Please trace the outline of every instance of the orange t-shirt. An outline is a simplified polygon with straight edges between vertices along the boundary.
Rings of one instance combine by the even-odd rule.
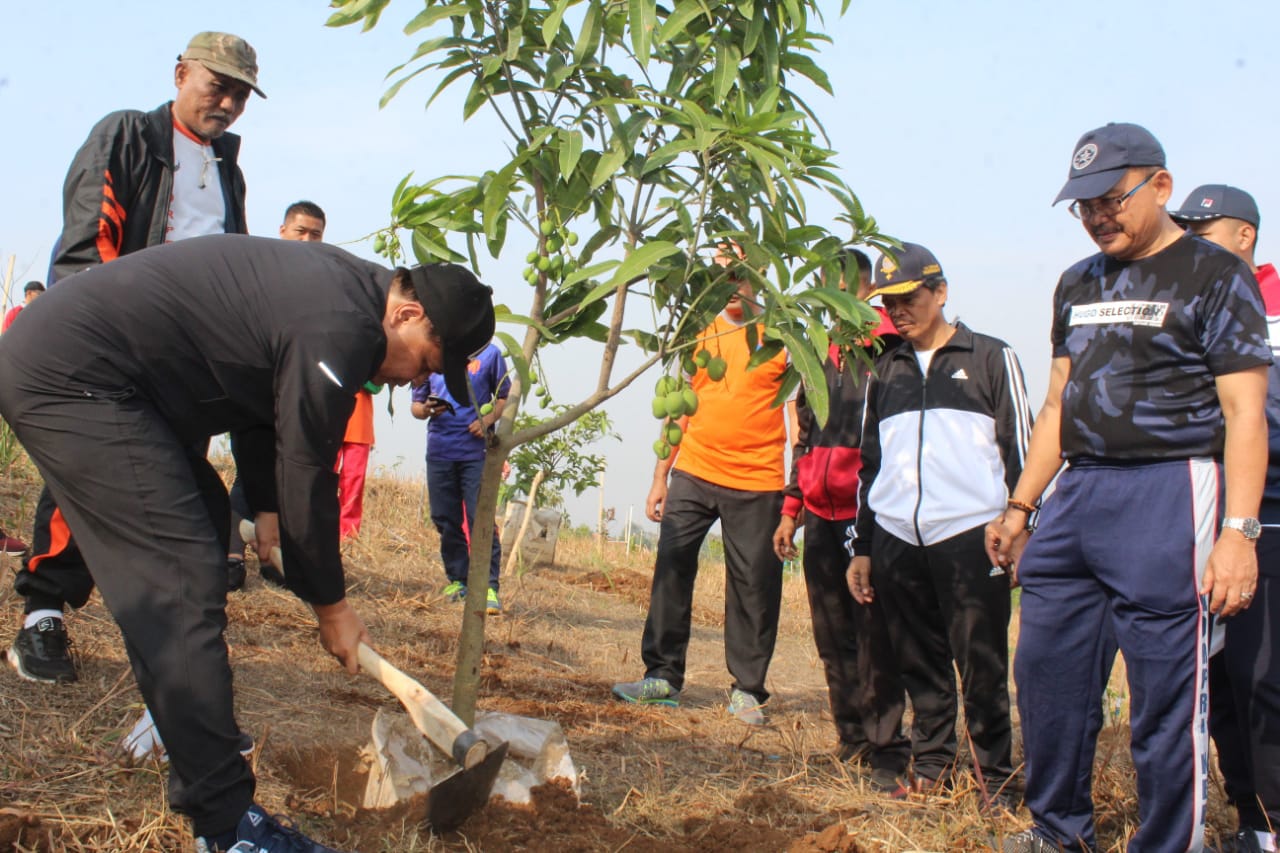
[[[349,420],[343,443],[374,445],[374,418],[372,394],[362,389],[355,395],[356,401],[355,407]]]
[[[784,352],[753,370],[746,370],[750,354],[745,329],[719,315],[699,336],[702,347],[726,360],[727,368],[722,381],[711,381],[704,369],[699,369],[690,382],[699,399],[698,413],[691,416],[674,465],[675,469],[724,487],[749,491],[778,491],[785,486],[784,460],[786,437],[783,407],[771,408],[788,361]]]

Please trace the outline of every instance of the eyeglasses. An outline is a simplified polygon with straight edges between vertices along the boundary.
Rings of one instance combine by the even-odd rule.
[[[1067,208],[1071,215],[1078,219],[1083,219],[1098,216],[1113,216],[1121,212],[1126,201],[1151,180],[1158,172],[1150,175],[1122,195],[1113,197],[1103,197],[1089,201],[1076,200]]]

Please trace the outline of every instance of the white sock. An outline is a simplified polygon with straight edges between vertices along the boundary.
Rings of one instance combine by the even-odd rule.
[[[1261,850],[1271,853],[1276,853],[1277,849],[1277,839],[1274,833],[1263,831],[1255,831]]]
[[[63,617],[62,611],[50,609],[40,609],[27,614],[24,619],[23,627],[24,629],[33,627],[40,620],[44,618],[53,618],[61,621]]]

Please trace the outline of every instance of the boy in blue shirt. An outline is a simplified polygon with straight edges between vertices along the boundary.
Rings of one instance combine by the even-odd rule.
[[[432,374],[427,382],[413,389],[411,411],[415,418],[429,420],[426,458],[428,493],[432,521],[439,533],[441,556],[448,582],[442,593],[452,601],[461,601],[467,593],[471,521],[475,516],[488,432],[501,416],[510,388],[505,362],[498,348],[490,343],[471,358],[467,366],[467,376],[474,396],[467,400],[457,400],[448,392],[443,375]],[[495,529],[492,544],[489,588],[487,594],[487,611],[491,616],[502,613],[498,595],[502,548]],[[477,409],[492,406],[487,413],[481,415]]]

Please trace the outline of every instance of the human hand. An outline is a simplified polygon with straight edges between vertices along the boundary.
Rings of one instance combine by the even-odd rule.
[[[774,533],[772,539],[774,551],[780,560],[786,561],[795,557],[798,552],[794,545],[794,539],[796,528],[796,519],[790,516],[782,515],[779,524]]]
[[[1200,594],[1209,596],[1209,608],[1211,612],[1223,617],[1229,617],[1246,609],[1251,603],[1257,584],[1257,558],[1255,541],[1245,539],[1237,530],[1225,529],[1221,533],[1208,558],[1201,587]]]
[[[1005,568],[1011,567],[1016,559],[1013,551],[1016,540],[1025,531],[1027,514],[1019,509],[1007,509],[999,516],[986,525],[984,537],[986,552],[993,565]],[[1017,551],[1020,555],[1021,548]]]
[[[348,673],[354,675],[359,672],[358,649],[361,642],[372,646],[372,641],[362,621],[346,599],[333,604],[325,605],[312,605],[319,624],[320,642],[323,648],[340,661]]]
[[[856,556],[852,559],[846,574],[846,581],[852,596],[860,604],[871,604],[874,600],[874,590],[870,584],[871,564],[869,556]]]
[[[667,496],[668,486],[665,477],[661,479],[655,479],[646,500],[645,514],[648,519],[654,522],[660,522],[662,518],[663,505]]]
[[[280,546],[279,519],[278,513],[272,512],[260,512],[255,514],[253,528],[254,538],[248,542],[254,549],[261,563],[275,563],[274,556]],[[283,566],[276,566],[283,570]]]

